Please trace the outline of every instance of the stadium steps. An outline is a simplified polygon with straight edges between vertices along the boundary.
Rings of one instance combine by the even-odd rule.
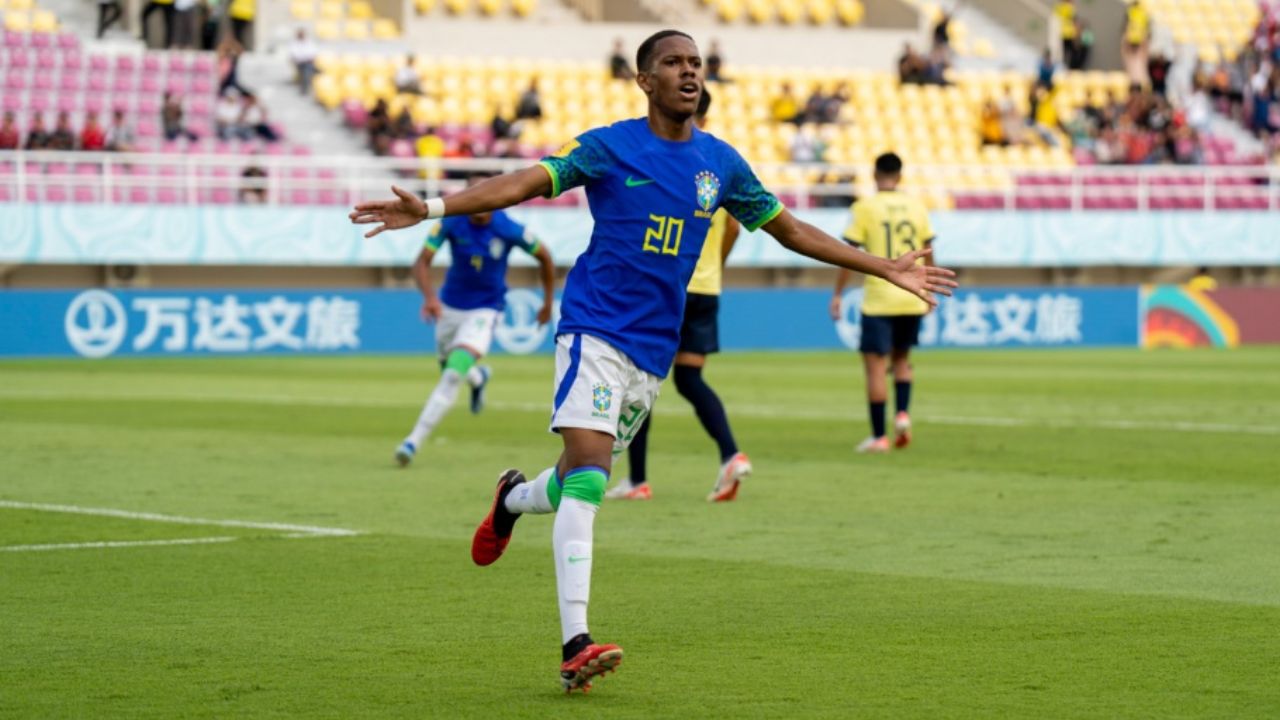
[[[258,53],[247,53],[241,57],[239,75],[250,88],[257,93],[267,109],[271,121],[284,127],[287,137],[293,142],[307,145],[315,154],[332,155],[364,155],[368,153],[360,135],[352,133],[341,125],[341,114],[327,113],[310,95],[300,96],[293,81],[293,72],[284,47],[272,54]]]
[[[1039,49],[1032,47],[1009,30],[1006,26],[971,4],[966,4],[960,9],[955,19],[963,22],[968,28],[967,36],[971,39],[982,38],[989,42],[996,50],[996,54],[988,59],[971,54],[966,56],[957,53],[953,61],[954,68],[961,70],[991,70],[1013,68],[1029,73],[1037,67],[1039,60]]]

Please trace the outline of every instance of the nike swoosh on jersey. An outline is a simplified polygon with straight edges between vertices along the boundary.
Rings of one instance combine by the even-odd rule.
[[[655,179],[637,179],[631,176],[628,176],[625,182],[627,188],[632,188],[654,183]]]

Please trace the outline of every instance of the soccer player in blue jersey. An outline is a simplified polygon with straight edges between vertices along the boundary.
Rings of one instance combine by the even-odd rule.
[[[616,453],[621,453],[652,407],[661,381],[676,355],[687,287],[715,211],[722,206],[750,232],[761,227],[789,249],[821,261],[883,278],[930,302],[934,292],[948,294],[956,284],[950,270],[915,264],[928,250],[920,250],[893,260],[864,253],[795,218],[758,180],[734,148],[694,127],[693,121],[703,84],[702,60],[691,36],[669,29],[647,38],[638,48],[636,83],[648,96],[648,116],[590,130],[532,168],[497,177],[445,199],[422,200],[396,187],[396,199],[358,204],[350,216],[355,224],[379,224],[366,235],[411,226],[425,219],[493,211],[539,196],[555,196],[572,187],[584,186],[595,223],[588,247],[566,278],[557,337],[555,390],[550,428],[561,435],[564,449],[557,462],[530,481],[516,469],[500,475],[493,505],[473,537],[472,560],[481,566],[495,562],[507,547],[515,522],[524,513],[554,513],[553,544],[562,632],[561,680],[566,690],[589,689],[593,678],[617,667],[624,653],[616,644],[596,644],[588,632],[587,617],[592,561],[593,525]]]
[[[421,313],[424,320],[436,322],[436,342],[442,370],[441,378],[427,400],[413,429],[395,451],[395,460],[403,467],[412,462],[417,450],[453,405],[464,381],[471,387],[471,411],[478,414],[483,406],[484,391],[491,374],[489,368],[477,364],[488,351],[505,302],[507,265],[510,252],[517,248],[534,256],[540,265],[544,302],[536,318],[541,325],[549,322],[552,313],[555,273],[551,254],[532,234],[501,210],[444,218],[432,228],[414,266],[414,277],[424,297]],[[446,242],[450,245],[452,261],[438,298],[433,290],[429,267],[436,253]],[[471,186],[489,176],[477,173],[469,182]]]

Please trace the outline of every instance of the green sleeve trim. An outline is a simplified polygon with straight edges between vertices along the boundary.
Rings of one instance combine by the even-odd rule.
[[[525,249],[527,253],[531,255],[535,254],[541,246],[540,241],[535,238],[528,245]]]
[[[544,169],[548,174],[552,182],[552,191],[544,197],[551,199],[558,197],[561,191],[561,183],[557,172],[551,164],[545,161],[541,161],[537,164]]]
[[[744,227],[750,232],[754,232],[764,225],[766,225],[781,214],[785,208],[783,204],[775,198],[775,206],[757,222],[749,224],[743,223]]]
[[[424,243],[424,248],[434,251],[438,251],[443,242],[443,237],[431,237],[430,235]]]

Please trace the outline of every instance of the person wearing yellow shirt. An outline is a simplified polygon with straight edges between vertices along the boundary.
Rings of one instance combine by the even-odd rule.
[[[148,44],[148,38],[147,25],[150,15],[157,10],[161,10],[164,27],[164,41],[163,48],[167,49],[172,45],[173,37],[175,10],[174,0],[149,0],[144,7],[140,17],[140,38],[144,44]]]
[[[900,290],[881,280],[868,277],[863,286],[860,351],[863,357],[872,434],[855,448],[861,453],[886,453],[891,448],[886,432],[887,374],[891,369],[895,382],[895,447],[904,449],[911,441],[911,424],[909,412],[913,374],[910,358],[911,348],[917,345],[921,322],[929,307],[924,299]],[[873,255],[896,258],[916,250],[930,247],[934,237],[926,209],[922,202],[897,190],[902,178],[902,160],[895,153],[886,153],[876,159],[874,176],[877,194],[853,203],[851,222],[843,235],[846,241]],[[843,298],[850,274],[842,269],[837,275],[830,311],[833,321],[843,317]],[[917,262],[932,263],[927,255]]]
[[[715,213],[692,277],[689,283],[679,346],[672,373],[677,390],[692,405],[699,420],[719,449],[720,468],[714,487],[706,499],[711,502],[723,502],[735,500],[741,481],[753,471],[750,459],[737,447],[722,401],[701,376],[708,355],[719,351],[718,332],[718,315],[723,266],[735,243],[740,229],[737,221],[721,208]],[[652,417],[651,413],[632,440],[628,450],[629,477],[623,478],[605,494],[606,498],[636,500],[652,499],[652,492],[646,477],[647,441]],[[704,88],[695,117],[699,127],[704,127],[711,98]]]
[[[1053,9],[1058,21],[1062,50],[1062,63],[1071,63],[1071,58],[1076,57],[1078,36],[1075,4],[1074,0],[1060,0]]]
[[[1131,0],[1127,8],[1121,51],[1126,71],[1131,81],[1146,86],[1149,80],[1147,68],[1151,27],[1149,14],[1140,0]]]
[[[242,46],[248,49],[253,49],[252,39],[250,36],[256,13],[256,0],[231,0],[227,13],[230,19],[231,29],[236,41]]]

